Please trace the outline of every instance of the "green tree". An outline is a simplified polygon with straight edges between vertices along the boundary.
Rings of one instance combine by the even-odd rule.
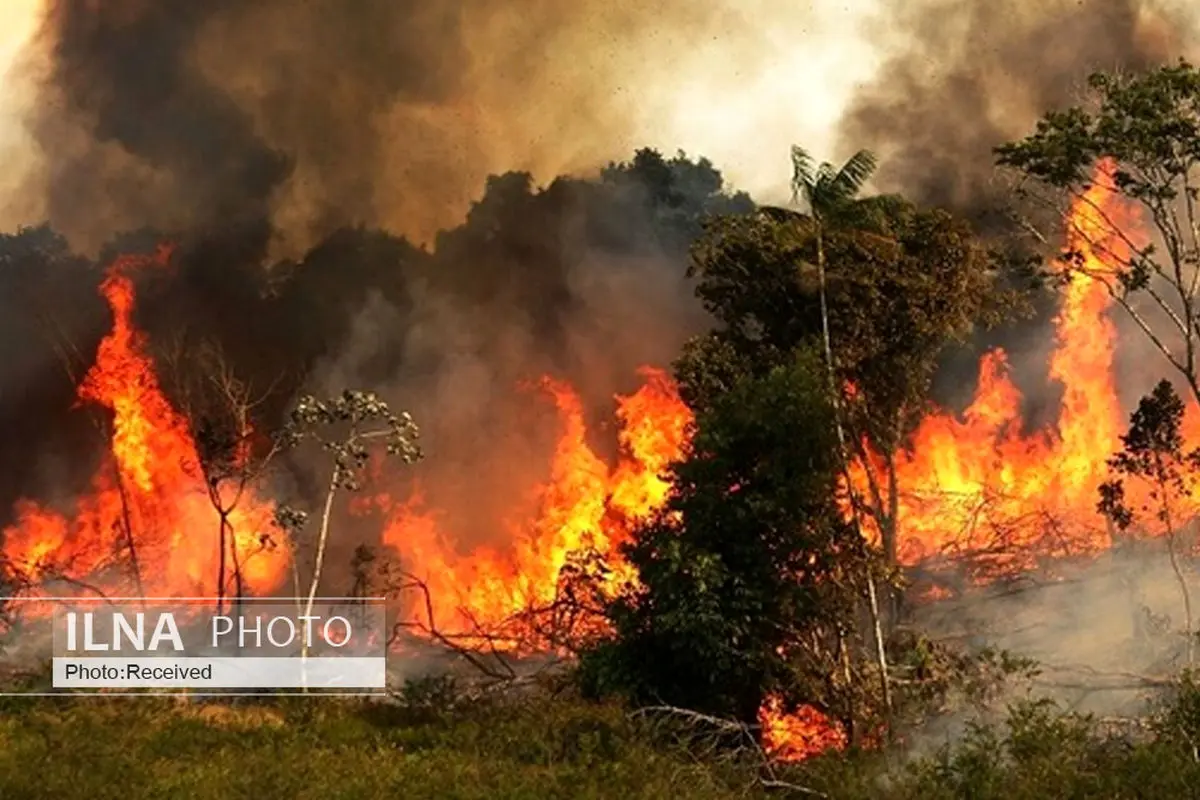
[[[1108,517],[1122,530],[1128,530],[1145,511],[1160,525],[1166,540],[1171,566],[1180,589],[1185,618],[1186,658],[1189,665],[1193,664],[1194,642],[1193,616],[1190,592],[1180,564],[1178,533],[1200,477],[1200,448],[1187,450],[1181,430],[1185,407],[1169,381],[1163,380],[1142,400],[1132,416],[1129,430],[1122,438],[1123,449],[1110,458],[1109,466],[1114,476],[1100,487],[1099,510]],[[1136,480],[1147,486],[1146,503],[1137,508],[1130,505],[1125,482],[1128,478]]]
[[[998,263],[965,223],[940,210],[923,210],[895,197],[867,201],[826,200],[822,197],[846,198],[845,191],[822,190],[819,180],[810,190],[819,205],[833,208],[822,217],[771,209],[754,216],[720,217],[710,222],[705,235],[693,249],[692,274],[698,278],[696,293],[718,322],[717,329],[690,342],[676,367],[685,401],[702,409],[746,375],[760,375],[790,360],[798,347],[819,346],[824,350],[836,419],[844,426],[846,450],[866,467],[869,497],[857,497],[859,509],[875,522],[887,559],[894,564],[897,554],[899,488],[896,475],[896,457],[927,409],[930,384],[940,356],[951,342],[964,339],[979,324],[997,319],[1015,297],[997,287]],[[867,445],[880,457],[879,463],[865,459]]]
[[[777,693],[789,701],[812,703],[854,730],[864,710],[855,693],[860,685],[855,630],[873,560],[871,549],[842,516],[836,500],[839,469],[829,401],[819,357],[814,349],[760,377],[749,378],[715,400],[701,416],[687,458],[673,468],[673,494],[659,514],[635,532],[624,554],[637,569],[641,583],[628,589],[608,609],[615,635],[583,655],[584,676],[592,690],[627,692],[636,702],[669,704],[755,723],[765,696]]]
[[[1030,210],[1049,209],[1058,221],[1072,204],[1085,212],[1071,217],[1073,239],[1101,258],[1084,259],[1080,245],[1066,249],[1059,261],[1061,275],[1084,274],[1100,282],[1185,380],[1194,396],[1200,399],[1200,308],[1197,303],[1200,255],[1200,71],[1184,60],[1176,64],[1141,73],[1096,73],[1089,77],[1087,98],[1079,105],[1046,113],[1029,136],[997,148],[998,163],[1015,171],[1018,196]],[[1126,213],[1100,200],[1092,188],[1099,183],[1142,214]],[[1029,229],[1046,243],[1051,240],[1030,223]]]

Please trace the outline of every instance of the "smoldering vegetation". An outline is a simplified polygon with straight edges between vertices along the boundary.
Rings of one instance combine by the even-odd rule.
[[[482,0],[465,3],[370,0],[348,15],[339,2],[140,0],[55,0],[35,44],[31,69],[37,96],[26,121],[42,153],[22,193],[51,225],[0,238],[0,504],[6,514],[20,496],[68,500],[81,491],[102,448],[88,417],[73,410],[75,384],[111,320],[95,289],[112,254],[149,249],[165,237],[180,242],[171,269],[140,278],[139,323],[168,375],[171,355],[205,343],[217,346],[244,380],[268,397],[260,412],[265,428],[279,422],[296,393],[370,386],[414,413],[436,458],[423,466],[432,505],[462,508],[458,532],[473,540],[504,534],[493,523],[543,464],[554,413],[521,385],[543,373],[562,375],[581,391],[596,420],[608,414],[612,393],[628,390],[637,364],[670,362],[685,337],[707,325],[683,277],[687,247],[706,213],[749,209],[749,197],[731,195],[711,165],[645,153],[596,177],[536,183],[530,173],[593,171],[624,138],[624,100],[613,82],[629,55],[587,50],[615,34],[649,37],[669,20],[682,41],[733,21],[682,2],[539,4],[516,11]],[[875,37],[889,55],[875,80],[853,97],[840,130],[847,149],[870,148],[882,157],[877,187],[968,215],[988,236],[1007,236],[1004,187],[992,169],[991,147],[1028,131],[1039,113],[1072,100],[1089,69],[1154,65],[1188,50],[1193,22],[1186,9],[1135,0],[1001,4],[957,1],[885,4]],[[1163,665],[1132,658],[1138,613],[1178,615],[1177,598],[1161,552],[1114,557],[1066,582],[1003,596],[980,591],[939,609],[933,629],[1005,646],[1072,667],[1141,674]],[[1054,300],[1045,293],[1033,318],[981,337],[948,357],[937,391],[952,406],[968,400],[980,351],[999,344],[1011,354],[1031,429],[1052,421],[1058,398],[1046,375]],[[1131,599],[1128,575],[1135,565],[1147,600]]]

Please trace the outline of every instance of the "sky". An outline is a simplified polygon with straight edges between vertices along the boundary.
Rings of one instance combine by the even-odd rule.
[[[0,0],[0,97],[0,164],[5,165],[0,171],[0,210],[7,209],[6,195],[13,193],[22,180],[26,170],[32,167],[30,154],[31,143],[18,122],[20,104],[28,97],[28,93],[20,90],[22,81],[18,72],[22,47],[35,30],[43,0]],[[0,230],[9,226],[8,214],[0,214]],[[11,222],[32,223],[38,221],[23,219],[18,216]],[[13,209],[12,215],[20,215],[20,209]]]
[[[727,39],[717,38],[698,48],[693,61],[679,72],[652,86],[639,127],[645,140],[663,148],[679,147],[711,158],[736,185],[767,201],[779,200],[790,176],[790,145],[802,144],[822,161],[849,155],[832,151],[835,128],[844,106],[856,86],[871,79],[879,60],[863,33],[875,4],[870,0],[841,3],[790,3],[785,0],[720,0],[752,22]]]

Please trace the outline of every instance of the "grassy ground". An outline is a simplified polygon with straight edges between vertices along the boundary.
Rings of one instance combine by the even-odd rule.
[[[816,796],[762,785],[767,776],[846,800],[1040,800],[1044,798],[1200,798],[1200,692],[1193,690],[1158,720],[1160,735],[1116,740],[1101,734],[1093,724],[1038,706],[1019,711],[1003,726],[969,733],[943,752],[913,760],[899,753],[820,758],[765,775],[760,765],[714,757],[714,751],[667,742],[663,729],[637,721],[615,706],[587,704],[571,698],[538,696],[453,707],[436,700],[386,706],[325,698],[278,698],[251,703],[182,703],[152,698],[10,698],[0,705],[0,800],[112,800],[237,798],[302,800],[460,798],[668,798],[672,800]]]
[[[619,708],[547,700],[444,715],[338,701],[302,698],[265,705],[200,705],[150,699],[84,697],[8,702],[0,713],[0,798],[15,800],[140,800],[144,798],[252,798],[256,800],[362,798],[722,798],[743,797],[743,784],[679,753],[673,754],[643,742]]]

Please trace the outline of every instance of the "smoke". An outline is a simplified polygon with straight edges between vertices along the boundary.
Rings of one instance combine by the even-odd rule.
[[[646,133],[667,123],[647,121],[642,105],[670,98],[662,83],[687,68],[695,76],[697,53],[711,59],[722,54],[706,43],[720,39],[724,53],[752,63],[764,24],[725,2],[698,5],[680,0],[650,2],[523,3],[367,0],[349,9],[338,0],[261,0],[194,3],[187,0],[45,0],[42,24],[26,54],[24,76],[33,89],[23,120],[40,153],[35,171],[6,205],[45,217],[77,246],[93,251],[116,231],[146,226],[163,231],[193,231],[262,219],[271,220],[274,254],[296,257],[340,225],[365,224],[429,241],[436,230],[456,224],[488,174],[514,168],[546,177],[592,169],[647,142]],[[792,10],[785,19],[791,25],[804,16]],[[698,73],[714,74],[718,58]],[[774,155],[784,169],[787,152]]]
[[[566,381],[581,399],[594,449],[602,457],[614,457],[613,395],[636,390],[640,365],[669,365],[688,336],[703,331],[707,320],[685,281],[686,251],[704,211],[748,209],[748,197],[723,195],[720,176],[705,166],[643,153],[599,181],[560,180],[544,191],[532,190],[526,175],[512,174],[492,179],[485,197],[474,206],[465,224],[442,235],[429,263],[408,285],[406,310],[377,294],[359,311],[345,343],[316,365],[307,386],[327,396],[349,386],[367,386],[405,406],[417,420],[430,458],[400,478],[416,475],[425,501],[433,508],[450,510],[443,518],[445,529],[463,544],[502,543],[513,535],[509,521],[527,511],[532,489],[548,480],[549,455],[562,431],[553,399],[536,381],[542,374]]]
[[[1115,546],[1111,551],[1075,562],[1061,561],[1044,572],[1023,574],[999,585],[968,588],[955,599],[920,604],[914,614],[918,628],[945,641],[971,648],[989,646],[1035,662],[1035,674],[1010,680],[987,710],[964,709],[937,719],[907,738],[910,757],[919,757],[963,736],[970,721],[1000,721],[1003,704],[1034,699],[1053,699],[1061,708],[1077,713],[1092,714],[1113,724],[1142,716],[1158,691],[1186,666],[1184,630],[1188,607],[1179,582],[1186,577],[1189,593],[1196,593],[1195,581],[1173,570],[1165,540]]]
[[[1048,2],[986,3],[973,0],[928,0],[909,4],[888,0],[871,38],[885,55],[875,78],[850,101],[840,125],[840,140],[846,148],[871,148],[883,161],[875,183],[884,191],[899,191],[916,200],[983,217],[999,202],[994,176],[992,147],[1027,134],[1044,111],[1076,101],[1089,72],[1099,69],[1141,69],[1177,58],[1195,43],[1195,12],[1186,6],[1176,7],[1145,0],[1052,0]]]

